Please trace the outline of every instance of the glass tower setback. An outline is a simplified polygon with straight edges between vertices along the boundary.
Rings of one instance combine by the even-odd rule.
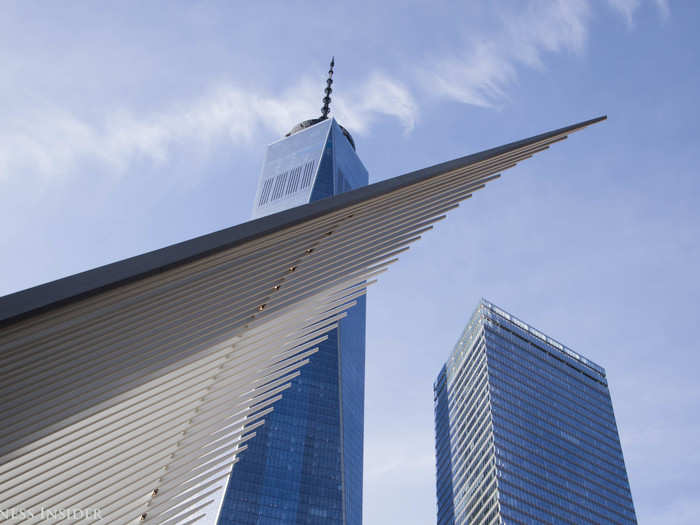
[[[302,369],[265,420],[233,469],[220,509],[218,523],[241,525],[316,524],[360,525],[362,518],[362,491],[365,343],[365,299],[362,295],[348,314],[319,346],[319,350]],[[253,212],[255,218],[344,192],[368,184],[368,174],[354,150],[346,131],[333,119],[326,119],[269,146],[255,198]]]
[[[482,300],[434,384],[437,477],[438,525],[455,524],[508,523],[632,524],[637,522],[604,369],[492,304]]]

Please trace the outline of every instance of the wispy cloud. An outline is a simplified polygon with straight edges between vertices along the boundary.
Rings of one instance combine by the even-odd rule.
[[[510,60],[504,59],[493,45],[486,43],[475,43],[470,52],[464,56],[445,58],[421,71],[421,77],[427,88],[436,94],[467,104],[484,107],[491,107],[499,105],[507,98],[506,87],[516,79],[516,71]]]
[[[670,18],[670,9],[669,0],[655,0],[658,9],[661,16],[664,20]]]
[[[116,173],[122,172],[134,161],[144,159],[157,164],[168,160],[174,147],[207,148],[213,144],[229,141],[235,144],[249,143],[262,130],[284,133],[301,118],[315,116],[320,110],[318,83],[304,77],[295,86],[278,96],[262,95],[229,84],[213,88],[199,98],[174,103],[153,113],[139,115],[127,110],[116,110],[106,114],[101,122],[89,122],[68,111],[50,107],[36,108],[17,117],[5,120],[0,131],[0,179],[19,173],[35,173],[48,177],[65,175],[84,162],[98,162]],[[335,100],[336,112],[348,127],[361,134],[367,132],[373,121],[381,115],[396,118],[406,130],[413,129],[419,109],[408,89],[401,83],[382,73],[375,73],[344,96]]]
[[[376,72],[360,88],[350,93],[347,98],[340,96],[336,97],[336,107],[335,114],[344,125],[360,133],[366,132],[378,115],[386,115],[398,119],[406,132],[410,132],[414,128],[419,111],[417,103],[409,90],[405,85],[383,73]]]
[[[484,107],[498,107],[508,100],[508,90],[517,80],[517,69],[522,66],[544,69],[544,53],[569,51],[579,54],[585,46],[590,10],[588,3],[582,0],[570,0],[553,2],[530,2],[524,9],[521,3],[515,9],[501,8],[491,14],[497,21],[496,26],[475,33],[464,48],[454,54],[426,64],[418,68],[422,83],[434,93],[468,104]]]
[[[633,27],[634,23],[634,14],[636,10],[640,7],[640,0],[608,0],[611,6],[621,14],[625,19],[627,23],[628,27]]]
[[[114,110],[89,120],[63,107],[37,107],[5,118],[0,125],[0,180],[19,174],[38,174],[50,179],[77,172],[78,165],[96,163],[113,173],[122,173],[135,161],[143,160],[156,164],[167,162],[175,151],[198,148],[204,150],[223,143],[250,144],[261,131],[283,133],[301,119],[317,115],[320,108],[318,79],[302,77],[282,94],[268,95],[231,84],[213,86],[200,96],[188,100],[172,101],[146,114],[127,109]],[[475,23],[457,51],[441,52],[433,50],[413,67],[414,76],[399,76],[377,71],[341,93],[334,94],[333,113],[354,133],[368,133],[378,118],[393,118],[409,133],[419,119],[419,107],[413,92],[426,93],[485,108],[498,108],[508,103],[510,92],[517,83],[519,71],[526,67],[546,71],[547,55],[553,53],[581,54],[585,50],[592,7],[587,0],[531,0],[527,3],[517,2],[485,7],[487,24]],[[642,0],[607,0],[631,24]],[[661,16],[669,17],[668,0],[654,0]]]
[[[558,0],[552,1],[532,0],[528,2],[518,2],[514,5],[499,3],[487,10],[488,23],[482,28],[472,29],[466,44],[456,51],[425,62],[416,68],[419,81],[428,92],[463,103],[488,108],[498,108],[509,102],[509,92],[517,82],[519,69],[524,67],[545,70],[547,53],[567,53],[580,54],[584,52],[592,15],[591,3],[587,0]],[[633,28],[634,16],[641,4],[641,0],[608,0],[611,7],[625,18],[629,28]],[[661,17],[668,18],[670,11],[668,0],[654,0]]]
[[[609,4],[620,14],[623,16],[629,28],[633,28],[635,14],[642,5],[642,0],[608,0]],[[669,18],[671,13],[670,9],[669,0],[649,0],[649,3],[654,3],[661,18],[665,20]]]

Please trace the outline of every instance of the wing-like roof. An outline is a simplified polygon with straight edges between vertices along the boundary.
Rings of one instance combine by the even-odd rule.
[[[23,317],[82,298],[173,267],[238,245],[316,217],[389,192],[495,157],[526,148],[531,145],[547,141],[555,137],[565,138],[567,134],[604,120],[605,116],[593,119],[449,161],[376,183],[333,197],[325,199],[178,243],[170,246],[17,292],[0,298],[0,327]]]
[[[601,117],[418,171],[19,292],[0,299],[0,453],[0,499],[6,508],[74,507],[98,509],[109,523],[189,523],[197,520],[223,488],[224,480],[264,417],[330,330],[381,272],[437,221],[500,173]]]

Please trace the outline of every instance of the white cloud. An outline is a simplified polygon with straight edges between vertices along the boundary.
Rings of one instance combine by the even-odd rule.
[[[73,172],[79,163],[95,161],[117,173],[123,172],[134,160],[143,159],[156,163],[167,162],[174,147],[206,148],[218,142],[228,140],[236,144],[250,143],[260,130],[274,131],[281,135],[301,119],[318,115],[320,108],[317,83],[303,78],[292,88],[277,97],[260,95],[231,85],[216,87],[196,100],[182,101],[158,112],[140,116],[126,110],[116,111],[105,116],[102,122],[92,124],[67,111],[51,107],[42,107],[5,121],[0,132],[0,180],[18,174],[36,173],[49,178]],[[385,115],[396,118],[406,130],[412,129],[418,112],[417,105],[406,87],[384,74],[376,73],[344,97],[335,101],[339,116],[346,126],[361,134],[367,131],[378,115]]]
[[[417,68],[420,81],[429,92],[467,104],[488,108],[498,107],[508,102],[508,91],[518,80],[518,67],[545,69],[545,54],[568,52],[578,54],[584,52],[591,15],[591,4],[586,0],[556,0],[552,1],[532,0],[527,3],[521,2],[511,5],[500,3],[488,13],[497,22],[495,28],[491,23],[470,35],[468,43],[459,51],[425,63]],[[610,5],[624,17],[629,27],[633,27],[633,18],[642,0],[608,0]],[[663,19],[670,15],[669,0],[654,0]]]
[[[629,27],[633,27],[633,17],[635,12],[640,6],[640,0],[608,0],[611,6],[621,14],[625,19]]]
[[[385,115],[397,118],[407,133],[413,129],[418,115],[418,106],[410,92],[403,84],[382,73],[373,73],[365,84],[347,97],[339,96],[335,98],[336,109],[335,113],[343,125],[360,133],[365,133],[378,115]]]
[[[624,17],[629,28],[634,28],[634,18],[635,14],[642,4],[641,0],[608,0],[609,4]],[[670,17],[670,9],[669,0],[653,0],[654,3],[662,19],[665,20]]]
[[[477,43],[467,56],[446,58],[437,62],[426,74],[422,75],[429,88],[437,94],[468,104],[484,107],[494,107],[507,98],[505,90],[506,86],[515,80],[516,76],[515,68],[509,61],[501,56],[497,49],[487,43]]]
[[[658,9],[661,16],[664,20],[670,18],[670,9],[669,0],[655,0]]]
[[[49,179],[76,171],[79,164],[95,162],[114,173],[122,173],[135,161],[141,159],[157,164],[167,162],[174,151],[199,148],[204,150],[224,141],[240,144],[252,143],[261,130],[283,134],[298,121],[318,114],[321,105],[318,82],[304,77],[280,95],[262,95],[234,85],[219,85],[197,98],[174,103],[147,114],[139,114],[127,109],[111,112],[96,120],[85,120],[67,109],[40,107],[19,113],[21,117],[6,117],[0,125],[0,180],[14,176],[38,173]],[[427,92],[464,103],[487,108],[498,108],[508,102],[510,89],[518,82],[518,70],[524,67],[544,70],[547,53],[582,53],[587,40],[591,9],[587,0],[532,0],[525,2],[489,4],[486,8],[488,23],[476,24],[464,45],[456,51],[441,54],[435,51],[415,67],[418,84]],[[333,95],[332,112],[354,133],[364,134],[382,116],[396,119],[407,133],[413,129],[419,114],[418,104],[407,85],[383,72],[376,72],[351,89]],[[609,0],[610,5],[631,24],[641,0]],[[662,18],[670,15],[668,0],[654,0]]]
[[[583,50],[587,35],[587,24],[590,14],[588,3],[582,0],[559,1],[553,2],[531,2],[523,10],[523,4],[518,4],[515,9],[504,8],[491,14],[498,20],[498,28],[474,34],[463,51],[419,67],[419,75],[424,86],[434,93],[465,103],[483,107],[497,107],[508,100],[507,89],[517,81],[517,67],[522,65],[537,68],[544,68],[543,53],[548,52],[558,52],[567,51],[579,53]]]

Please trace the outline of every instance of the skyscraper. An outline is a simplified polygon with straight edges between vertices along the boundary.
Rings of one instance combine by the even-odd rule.
[[[319,345],[318,351],[277,404],[233,470],[219,514],[219,524],[253,525],[290,524],[320,524],[357,525],[362,521],[362,484],[365,344],[365,296],[359,296],[357,303]],[[252,217],[256,218],[335,195],[367,185],[368,173],[356,153],[352,136],[332,118],[327,119],[331,78],[330,75],[321,118],[305,121],[295,127],[286,137],[268,147],[254,202]],[[345,265],[347,261],[338,260],[337,265]]]
[[[637,523],[604,369],[487,301],[481,300],[448,360],[440,371],[434,386],[436,442],[438,525],[494,523]]]

